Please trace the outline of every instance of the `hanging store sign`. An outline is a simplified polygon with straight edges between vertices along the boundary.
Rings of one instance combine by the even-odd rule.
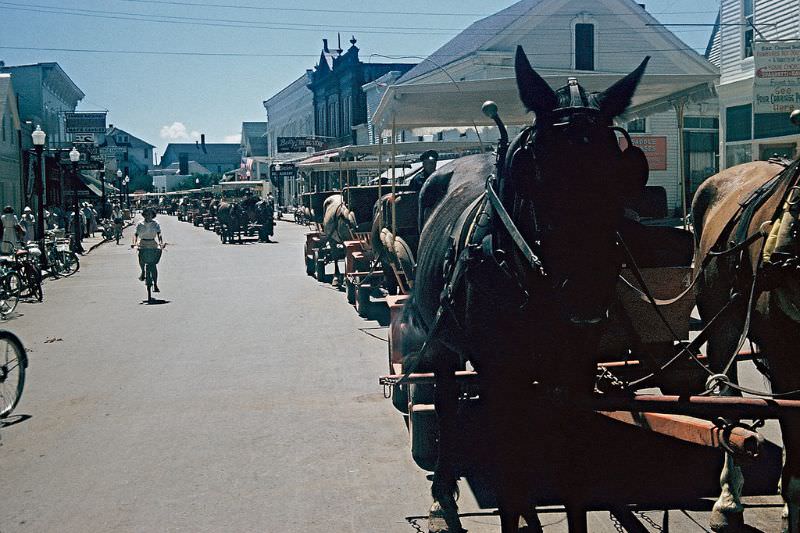
[[[782,41],[754,41],[753,55],[754,59],[754,98],[753,113],[789,113],[800,106],[800,40],[784,40]]]
[[[306,152],[308,148],[310,148],[316,151],[325,149],[326,145],[322,140],[309,137],[277,137],[277,150],[279,153],[300,152]]]
[[[274,165],[271,167],[270,180],[274,187],[281,187],[285,179],[296,179],[297,169],[294,165],[281,165],[280,169],[276,170]]]
[[[660,171],[667,170],[667,136],[631,135],[633,145],[639,147],[644,153],[647,159],[650,171]],[[620,140],[620,148],[624,150],[628,146],[623,136]]]
[[[65,115],[65,133],[105,133],[106,129],[106,112],[67,112]]]

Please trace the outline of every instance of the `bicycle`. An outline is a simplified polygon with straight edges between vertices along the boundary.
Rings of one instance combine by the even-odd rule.
[[[40,302],[43,300],[42,275],[41,270],[34,261],[34,257],[38,257],[38,247],[35,246],[30,248],[18,249],[12,253],[1,258],[0,261],[19,275],[21,283],[20,288],[20,296],[26,298],[34,298]],[[13,246],[13,243],[4,240],[3,245],[7,244]]]
[[[45,243],[46,252],[51,275],[56,278],[60,276],[68,277],[78,271],[80,266],[79,256],[69,249],[69,240],[63,237],[63,230],[52,230],[47,232],[49,238]],[[60,231],[61,236],[57,235]]]
[[[24,388],[26,369],[28,365],[28,361],[25,349],[19,338],[8,330],[0,330],[0,419],[8,417],[19,402]]]
[[[145,277],[144,280],[147,290],[147,302],[150,303],[153,301],[152,294],[152,289],[154,285],[156,266],[160,260],[163,250],[166,245],[165,244],[157,248],[143,248],[140,246],[137,247],[139,255],[142,256],[142,260],[144,264]]]
[[[21,291],[22,282],[18,273],[4,265],[0,263],[0,318],[4,319],[13,313],[18,304]]]

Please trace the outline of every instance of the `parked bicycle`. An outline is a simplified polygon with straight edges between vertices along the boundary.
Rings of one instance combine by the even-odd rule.
[[[38,258],[39,254],[38,247],[34,248],[19,248],[9,255],[0,256],[0,263],[17,272],[20,278],[21,283],[19,296],[25,298],[34,298],[39,301],[43,301],[42,274],[38,264]],[[4,244],[14,245],[11,242],[4,241]]]
[[[0,318],[5,319],[15,311],[20,297],[22,282],[18,273],[14,270],[0,263]]]
[[[26,369],[28,365],[28,361],[24,346],[18,337],[9,331],[0,329],[0,419],[8,417],[19,402],[24,388]]]
[[[46,232],[47,236],[45,243],[49,272],[54,277],[65,276],[70,276],[79,270],[80,266],[80,262],[77,254],[70,250],[69,239],[64,238],[64,234],[63,230],[51,230]]]

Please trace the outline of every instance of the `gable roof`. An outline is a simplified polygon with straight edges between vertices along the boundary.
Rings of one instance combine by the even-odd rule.
[[[463,58],[477,51],[542,2],[542,0],[522,0],[506,8],[474,23],[429,56],[426,60],[422,61],[399,79],[397,83],[402,83],[423,75]]]
[[[720,8],[720,12],[718,12],[710,38],[704,55],[709,62],[719,67],[721,62],[721,41],[720,24],[721,6]]]
[[[237,143],[205,143],[205,152],[203,146],[199,143],[172,143],[168,144],[162,157],[162,166],[165,159],[170,164],[178,160],[179,154],[184,153],[188,154],[189,159],[197,162],[204,166],[222,164],[233,165],[238,167],[241,161],[240,149],[241,145]]]
[[[117,133],[121,133],[135,139],[148,146],[154,148],[155,146],[132,134],[116,126],[110,125],[107,129],[105,133],[106,139],[106,143],[108,142],[108,138],[111,137],[113,138]],[[132,143],[116,143],[116,139],[114,139],[116,145],[129,145]]]

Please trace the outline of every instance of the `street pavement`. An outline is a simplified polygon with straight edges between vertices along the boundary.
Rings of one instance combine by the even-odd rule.
[[[15,415],[0,430],[0,532],[349,532],[409,532],[426,530],[430,483],[410,458],[406,427],[376,382],[386,370],[386,329],[358,317],[341,293],[306,276],[302,258],[304,228],[285,221],[276,225],[275,244],[221,245],[216,235],[166,216],[158,216],[168,245],[159,266],[160,303],[147,306],[135,254],[127,245],[103,244],[81,259],[81,269],[75,276],[45,283],[45,302],[21,304],[17,316],[2,325],[18,333],[29,350],[28,382]],[[642,512],[629,531],[705,531],[708,514],[703,509]],[[472,532],[499,531],[499,520],[490,509],[481,509],[466,483],[461,482],[463,526]],[[777,498],[767,498],[747,521],[766,532],[779,530]],[[560,508],[550,508],[541,517],[546,531],[566,532],[566,520]],[[590,531],[619,531],[608,512],[590,513]],[[127,228],[123,242],[128,243],[132,229]]]

